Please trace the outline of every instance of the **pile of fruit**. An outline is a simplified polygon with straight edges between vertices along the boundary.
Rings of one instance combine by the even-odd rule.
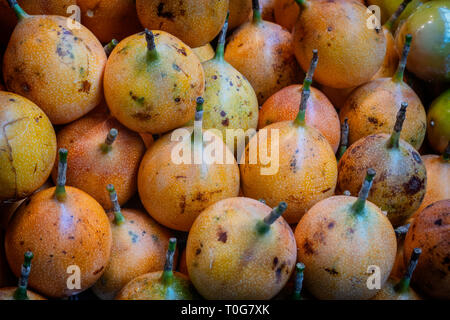
[[[0,299],[78,299],[82,297],[125,300],[184,299],[450,299],[450,2],[446,0],[265,0],[0,0],[0,54],[2,58],[0,99]],[[227,139],[232,130],[251,132],[241,138]],[[205,161],[219,155],[228,161]],[[70,15],[78,10],[81,24]]]

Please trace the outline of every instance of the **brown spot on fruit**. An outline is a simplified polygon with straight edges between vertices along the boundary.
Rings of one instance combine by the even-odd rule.
[[[275,257],[273,260],[273,268],[271,269],[275,269],[278,264],[278,257]]]
[[[103,266],[97,270],[93,272],[93,275],[96,275],[101,272],[104,268],[104,266]]]
[[[327,229],[332,229],[335,225],[335,223],[334,222],[330,222],[327,227],[329,228]]]
[[[227,233],[225,230],[224,232],[220,226],[217,232],[218,240],[219,241],[220,241],[224,243],[226,243],[227,239]]]
[[[314,250],[312,244],[308,239],[306,239],[303,244],[303,246],[302,246],[305,253],[305,254],[312,255],[316,252]]]
[[[195,253],[197,255],[199,255],[201,253],[201,249],[199,248],[198,247]]]
[[[338,275],[339,273],[333,268],[329,269],[331,268],[325,268],[325,271],[332,275]]]
[[[86,80],[82,82],[81,87],[78,91],[81,92],[89,93],[89,92],[91,88],[91,83],[88,81]]]
[[[413,176],[407,183],[403,184],[404,191],[409,195],[413,195],[420,191],[422,189],[423,185],[423,181],[418,178],[417,176]]]
[[[440,226],[442,225],[442,219],[439,219],[435,221],[434,224]]]

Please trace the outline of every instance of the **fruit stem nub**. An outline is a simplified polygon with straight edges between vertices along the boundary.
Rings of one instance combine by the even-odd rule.
[[[226,34],[228,29],[228,25],[229,13],[228,11],[226,19],[223,26],[219,36],[217,45],[216,50],[215,56],[214,58],[218,60],[223,60],[224,58],[224,51],[226,39]]]
[[[158,53],[156,49],[156,46],[153,32],[147,29],[145,29],[145,36],[147,44],[147,49],[148,49],[147,53],[148,59],[149,61],[153,61],[158,59]]]
[[[109,57],[112,52],[116,46],[117,46],[118,42],[116,39],[112,39],[108,44],[104,46],[104,49],[107,56]]]
[[[68,153],[67,149],[61,148],[59,150],[58,175],[57,178],[57,185],[55,191],[56,199],[61,202],[65,200],[67,195],[65,188],[66,181],[67,165],[67,157]]]
[[[449,162],[450,160],[450,141],[449,141],[446,148],[445,149],[442,155],[443,160],[447,162]]]
[[[303,9],[307,8],[309,4],[308,3],[306,0],[295,0],[296,3]]]
[[[340,160],[347,149],[349,140],[348,138],[349,132],[348,118],[345,118],[343,123],[341,126],[341,135],[339,148],[337,153],[337,157],[336,157],[338,161]]]
[[[367,173],[361,189],[359,193],[358,198],[354,203],[352,206],[354,213],[358,214],[362,213],[363,210],[371,188],[372,187],[373,179],[376,173],[374,169],[370,168],[367,171]]]
[[[403,293],[407,291],[409,287],[411,278],[414,271],[417,265],[418,261],[419,258],[422,252],[421,248],[414,248],[406,271],[405,274],[401,280],[394,287],[395,291]]]
[[[404,73],[407,62],[407,59],[409,52],[412,40],[412,35],[408,33],[405,37],[405,43],[403,49],[402,55],[396,72],[393,77],[393,81],[398,82],[403,82]]]
[[[411,0],[404,0],[398,7],[397,9],[385,23],[383,26],[392,33],[392,29],[393,25],[398,18],[403,12]]]
[[[106,188],[109,193],[110,199],[113,205],[114,219],[114,223],[117,225],[122,225],[125,221],[125,219],[122,213],[121,214],[121,209],[118,200],[117,194],[113,185],[112,184],[108,184]]]
[[[304,264],[299,262],[299,263],[296,264],[296,268],[295,285],[294,289],[293,298],[295,300],[301,300],[303,299],[301,295],[302,288],[304,275],[303,273],[305,269],[305,265]]]
[[[198,97],[196,101],[197,105],[196,106],[196,111],[195,116],[194,127],[192,135],[191,136],[193,144],[194,142],[201,146],[203,145],[203,133],[202,129],[203,115],[203,108],[204,100],[202,97]]]
[[[300,126],[305,124],[305,119],[307,103],[310,96],[310,87],[312,83],[313,76],[318,63],[318,50],[314,48],[313,52],[313,56],[311,61],[310,66],[303,83],[301,101],[299,111],[295,120],[294,119],[294,124]]]
[[[33,254],[31,251],[27,251],[24,255],[24,262],[21,267],[21,275],[19,279],[18,288],[15,290],[14,295],[14,300],[29,300],[29,298],[27,292],[28,280],[31,269],[31,261],[33,258]]]
[[[163,273],[162,279],[163,283],[167,286],[172,284],[173,280],[173,270],[174,256],[176,248],[176,242],[177,242],[176,238],[170,238],[168,248],[168,250],[166,254],[166,260]]]
[[[262,20],[261,14],[261,10],[259,2],[259,0],[252,0],[253,16],[253,23],[260,23]]]
[[[14,11],[19,21],[23,20],[24,18],[28,18],[29,16],[20,6],[17,1],[18,0],[7,0],[9,5]]]
[[[388,144],[388,148],[399,148],[399,141],[402,128],[406,115],[406,110],[409,104],[405,102],[401,102],[401,107],[397,114],[396,122]]]
[[[398,227],[394,230],[397,237],[397,238],[404,237],[407,233],[409,229],[410,225],[411,224],[405,224],[407,225],[400,226]]]
[[[101,144],[101,149],[103,153],[107,153],[112,150],[112,145],[116,139],[118,134],[118,130],[114,128],[112,128],[109,132],[105,140],[105,142]]]
[[[257,230],[260,235],[262,235],[268,232],[272,224],[284,213],[287,208],[287,206],[286,202],[280,202],[279,205],[272,210],[269,215],[268,215],[262,220],[258,221],[257,226]]]

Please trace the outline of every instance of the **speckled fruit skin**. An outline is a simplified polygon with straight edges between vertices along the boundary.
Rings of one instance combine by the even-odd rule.
[[[272,124],[266,127],[267,133],[267,150],[271,151],[271,145],[273,130],[279,130],[279,169],[277,173],[270,175],[261,175],[261,168],[269,168],[269,165],[262,165],[259,159],[256,164],[249,164],[249,153],[251,142],[261,136],[261,130],[255,135],[245,149],[245,163],[240,160],[241,186],[245,196],[255,199],[264,199],[269,206],[273,207],[283,200],[288,204],[287,209],[283,216],[289,223],[297,223],[303,215],[317,202],[334,195],[338,172],[336,158],[330,145],[324,136],[315,128],[307,125],[303,127],[296,127],[291,120]],[[258,149],[257,160],[260,157]]]
[[[227,165],[225,160],[223,164],[215,163],[210,164],[205,160],[203,164],[177,164],[172,159],[172,154],[180,143],[178,140],[171,141],[171,134],[167,134],[158,140],[146,153],[140,165],[138,176],[138,189],[141,201],[146,209],[153,218],[163,225],[175,230],[188,231],[196,218],[204,209],[220,200],[237,196],[239,191],[239,169],[233,155],[223,142],[219,136],[214,136],[217,141],[216,145],[223,148],[224,159],[231,159],[235,162]],[[203,152],[203,158],[208,156],[205,142]],[[192,154],[194,146],[190,145]],[[190,138],[187,143],[191,143]]]
[[[334,152],[338,150],[340,139],[340,124],[338,115],[334,107],[325,95],[315,88],[311,88],[311,94],[308,100],[306,110],[306,123],[314,127],[323,134],[330,144]],[[302,93],[303,85],[292,85],[282,89],[270,97],[262,106],[259,113],[258,128],[260,129],[272,123],[281,121],[294,120],[298,114]]]
[[[114,299],[118,292],[130,281],[137,277],[147,273],[162,270],[165,263],[165,255],[168,247],[169,239],[171,235],[170,231],[159,225],[144,212],[132,209],[122,209],[121,211],[126,221],[122,225],[118,225],[113,222],[114,218],[112,212],[110,216],[112,235],[113,240],[112,245],[111,256],[107,267],[101,278],[97,281],[93,288],[94,293],[100,298],[106,300]]]
[[[260,105],[264,103],[267,98],[284,87],[302,80],[302,73],[295,59],[292,44],[292,35],[277,24],[265,21],[259,22],[248,22],[240,26],[231,36],[225,51],[225,60],[229,63],[247,78],[255,91]]]
[[[146,274],[136,278],[129,282],[119,293],[116,297],[116,300],[193,300],[194,296],[191,291],[191,284],[186,275],[175,271],[172,276],[174,276],[172,285],[169,290],[165,287],[161,281],[161,278],[164,272],[160,271]]]
[[[252,11],[252,0],[229,0],[229,26],[230,30],[235,28],[248,21],[248,19]]]
[[[204,74],[200,61],[190,48],[174,36],[162,31],[154,31],[156,47],[159,56],[157,60],[149,62],[146,58],[148,51],[144,32],[128,37],[120,42],[109,57],[105,72],[104,85],[106,101],[113,115],[124,125],[134,131],[154,134],[167,132],[183,125],[194,117],[196,102],[197,97],[202,95],[204,91]]]
[[[428,206],[433,203],[441,200],[450,199],[450,187],[448,182],[450,181],[450,163],[448,160],[447,162],[443,160],[442,156],[434,155],[423,155],[422,159],[426,169],[427,177],[427,181],[426,192],[423,200],[420,206],[412,217],[413,218],[422,211]]]
[[[142,28],[137,15],[135,1],[131,0],[77,0],[77,4],[81,10],[81,23],[93,32],[102,43],[107,43],[113,39],[121,40],[128,36],[139,32]]]
[[[443,153],[447,145],[450,140],[450,89],[448,89],[437,98],[433,102],[428,111],[427,118],[427,135],[428,141],[433,148],[439,153]]]
[[[419,154],[411,145],[400,139],[399,149],[387,149],[390,135],[384,134],[375,134],[359,140],[350,146],[339,161],[338,169],[339,173],[337,187],[337,192],[341,193],[347,190],[354,194],[358,194],[359,189],[368,168],[373,168],[376,173],[368,199],[387,212],[387,216],[395,227],[403,225],[407,220],[419,207],[425,195],[427,180],[426,169]]]
[[[196,54],[200,61],[202,63],[212,59],[214,57],[215,53],[215,52],[210,43],[208,43],[203,46],[195,48],[192,48],[192,51]]]
[[[119,204],[123,205],[137,192],[137,176],[140,163],[146,149],[141,137],[136,133],[129,130],[123,126],[114,118],[106,114],[97,113],[88,115],[65,127],[57,133],[58,148],[64,148],[68,150],[66,184],[83,190],[100,203],[105,210],[112,209],[109,193],[105,187],[109,184],[113,184],[117,192]],[[118,130],[118,136],[112,145],[112,149],[106,154],[102,153],[101,146],[112,127]],[[51,174],[56,185],[58,166],[58,155]]]
[[[412,283],[417,286],[424,292],[431,297],[436,299],[448,299],[450,295],[450,283],[449,260],[450,244],[449,240],[450,236],[450,199],[446,199],[432,204],[425,209],[419,214],[411,225],[405,240],[405,262],[407,257],[410,257],[412,250],[417,247],[421,248],[422,252],[416,268],[412,277]]]
[[[45,183],[49,176],[56,156],[56,137],[55,132],[48,118],[42,110],[29,100],[18,95],[8,92],[0,91],[0,171],[0,201],[7,200],[18,200],[24,198],[29,195]]]
[[[203,129],[219,129],[226,143],[227,129],[242,129],[244,132],[250,129],[256,130],[258,121],[259,105],[255,92],[247,79],[237,70],[224,60],[217,59],[213,59],[202,64],[205,73],[206,85],[203,97],[205,101],[203,108],[204,112],[203,117]]]
[[[426,113],[420,99],[412,89],[405,82],[396,82],[391,78],[381,78],[369,82],[353,91],[346,101],[344,106],[340,111],[341,124],[347,117],[350,130],[349,133],[349,143],[352,144],[360,139],[372,134],[381,133],[391,133],[395,123],[397,114],[401,106],[401,102],[407,102],[408,106],[405,119],[401,133],[401,138],[418,150],[422,144],[426,133]]]
[[[381,289],[371,300],[423,300],[410,286],[407,291],[403,293],[399,293],[394,290],[395,286],[397,285],[401,278],[389,278],[388,280]]]
[[[17,288],[18,287],[7,287],[5,288],[0,288],[0,301],[11,300],[15,300],[14,297],[15,292]],[[27,289],[27,293],[29,300],[47,300],[47,299],[40,295],[35,293],[28,290]]]
[[[269,231],[263,235],[259,235],[256,230],[257,222],[262,220],[271,212],[271,208],[256,200],[247,198],[230,198],[219,202],[207,208],[195,221],[189,234],[186,248],[189,277],[200,294],[206,299],[227,300],[243,299],[257,300],[273,298],[284,286],[292,273],[296,259],[296,249],[294,236],[289,226],[281,216],[271,226]]]
[[[429,81],[437,82],[441,81],[450,82],[450,62],[449,58],[450,46],[450,41],[448,37],[450,30],[450,20],[449,16],[450,4],[447,0],[440,0],[438,1],[430,1],[417,8],[402,25],[396,33],[396,39],[397,48],[402,48],[404,44],[406,34],[412,34],[413,38],[406,68],[420,78]]]
[[[31,16],[20,21],[14,31],[4,56],[4,65],[3,69],[5,83],[8,89],[29,99],[38,105],[47,115],[53,124],[66,124],[79,118],[97,106],[103,98],[102,89],[102,81],[103,73],[106,62],[106,55],[100,43],[88,29],[82,26],[78,29],[69,29],[67,18],[59,16]]]
[[[367,200],[362,214],[355,215],[351,208],[357,198],[348,196],[334,196],[318,203],[305,214],[296,227],[295,234],[298,250],[298,261],[305,263],[305,274],[304,283],[306,289],[319,299],[368,299],[376,294],[377,290],[368,289],[367,280],[370,275],[368,268],[371,264],[380,267],[380,280],[382,286],[387,280],[395,260],[396,250],[396,237],[391,224],[378,207]],[[363,179],[358,180],[360,185]]]
[[[386,51],[386,38],[382,32],[367,28],[366,24],[369,17],[366,7],[357,1],[339,0],[332,1],[322,0],[307,1],[309,7],[302,11],[294,27],[293,36],[293,43],[295,55],[303,70],[307,70],[310,64],[313,49],[317,49],[319,53],[319,63],[314,76],[316,81],[323,85],[335,88],[348,88],[360,85],[370,80],[382,65]]]
[[[218,35],[225,20],[227,15],[229,0],[217,0],[213,1],[207,0],[185,0],[181,1],[161,0],[137,0],[136,5],[138,16],[141,23],[145,28],[165,31],[177,37],[191,47],[197,47],[202,46],[211,41]]]
[[[81,190],[71,187],[66,187],[67,197],[63,203],[55,199],[55,187],[41,191],[34,195],[21,205],[10,223],[6,234],[5,243],[6,255],[10,266],[15,275],[19,276],[24,253],[28,250],[33,252],[34,256],[29,281],[29,286],[48,297],[58,298],[73,295],[83,291],[92,286],[103,273],[109,261],[112,241],[110,223],[102,207],[91,197]],[[68,289],[67,281],[73,273],[67,273],[67,267],[77,265],[80,269],[81,289]]]

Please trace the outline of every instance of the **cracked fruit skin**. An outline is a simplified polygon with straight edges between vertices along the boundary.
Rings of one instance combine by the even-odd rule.
[[[149,59],[145,33],[140,33],[129,37],[121,41],[113,51],[108,60],[105,72],[104,81],[105,98],[112,114],[116,118],[125,126],[136,132],[157,134],[167,132],[185,124],[194,117],[196,105],[196,99],[203,94],[205,85],[203,69],[199,59],[188,46],[175,37],[163,31],[153,31],[158,59]]]
[[[433,102],[428,111],[427,118],[428,122],[427,131],[427,135],[428,141],[433,148],[439,153],[443,153],[447,145],[450,140],[450,89],[448,89],[437,98]]]
[[[422,5],[405,21],[396,34],[396,43],[398,49],[403,47],[405,36],[407,34],[412,34],[413,40],[408,60],[407,69],[423,80],[438,82],[450,82],[450,60],[449,56],[450,48],[450,3],[446,0],[441,0],[437,1],[430,1]]]
[[[186,0],[182,1],[162,0],[137,0],[136,5],[138,16],[141,23],[145,28],[156,30],[162,30],[176,36],[192,48],[202,46],[214,39],[220,31],[223,24],[226,18],[229,4],[229,0]]]
[[[449,267],[450,263],[449,258],[450,244],[449,240],[450,236],[450,198],[433,203],[419,213],[412,223],[406,236],[404,246],[405,263],[407,263],[407,257],[410,257],[414,248],[419,247],[423,250],[411,280],[412,284],[431,297],[437,299],[448,299],[450,295],[450,272]]]
[[[133,209],[122,209],[121,212],[125,220],[123,224],[118,225],[113,221],[114,217],[111,212],[110,216],[112,235],[113,240],[111,254],[108,265],[102,276],[92,288],[93,292],[100,298],[106,300],[110,300],[114,299],[118,292],[129,282],[137,277],[150,272],[155,272],[163,269],[165,261],[165,256],[168,246],[171,232],[157,223],[145,212]]]
[[[306,289],[319,299],[368,299],[376,294],[378,290],[371,290],[367,288],[368,266],[373,265],[380,267],[380,280],[381,286],[387,281],[394,263],[397,249],[397,242],[392,225],[379,208],[367,200],[363,211],[359,214],[352,212],[352,207],[357,198],[349,196],[333,196],[318,203],[309,210],[300,221],[295,230],[295,234],[298,250],[298,261],[305,263],[305,277],[304,281]],[[364,178],[358,180],[359,188]]]
[[[320,62],[315,73],[315,80],[323,85],[334,88],[348,88],[360,85],[370,80],[381,67],[386,53],[386,39],[383,32],[378,32],[374,29],[370,29],[366,27],[368,17],[366,7],[357,1],[339,0],[332,1],[324,0],[307,1],[308,8],[303,9],[294,27],[293,40],[295,55],[303,70],[308,70],[313,50],[318,49]]]
[[[186,252],[189,277],[200,294],[207,299],[225,300],[246,299],[256,300],[270,299],[280,292],[288,280],[294,268],[296,260],[296,249],[294,236],[290,227],[281,216],[270,227],[269,231],[265,234],[258,234],[256,227],[257,223],[271,213],[271,208],[257,200],[247,198],[237,197],[222,200],[207,208],[195,221],[188,236]]]
[[[58,132],[57,137],[58,148],[64,148],[68,150],[68,163],[66,181],[67,185],[81,189],[97,200],[104,209],[108,210],[112,208],[106,185],[111,184],[116,186],[119,204],[124,205],[137,191],[137,176],[140,162],[145,152],[145,146],[140,136],[124,127],[115,119],[106,113],[92,113],[66,126]],[[117,138],[113,143],[110,151],[104,154],[100,147],[113,127],[118,130]],[[53,182],[57,183],[58,155],[52,173]]]
[[[95,36],[85,27],[70,30],[67,26],[67,18],[60,16],[30,16],[24,18],[17,24],[5,53],[3,70],[5,83],[8,90],[24,96],[38,105],[47,115],[53,124],[64,124],[74,121],[87,113],[97,106],[103,98],[102,87],[102,81],[103,73],[106,62],[106,55],[102,46]]]
[[[102,275],[109,261],[112,241],[110,223],[105,212],[98,202],[86,193],[78,189],[66,186],[66,199],[61,202],[55,198],[55,187],[44,190],[35,194],[22,204],[9,224],[5,239],[5,246],[7,259],[12,271],[17,277],[20,273],[24,253],[28,250],[34,253],[33,265],[29,279],[29,286],[48,297],[57,298],[70,296],[81,292],[91,287]],[[67,273],[67,268],[72,265],[77,265],[80,269],[81,289],[69,289],[67,285],[68,276],[72,275]]]
[[[56,156],[56,137],[55,132],[48,118],[42,110],[29,100],[13,93],[0,91],[0,125],[1,129],[0,134],[0,201],[7,200],[19,200],[25,198],[45,183],[49,176]]]
[[[361,183],[368,168],[373,168],[377,173],[374,179],[372,188],[369,195],[368,200],[379,206],[382,210],[387,212],[387,216],[395,227],[405,224],[407,220],[419,207],[425,195],[427,181],[426,168],[418,152],[408,143],[400,139],[398,148],[387,148],[391,136],[387,134],[374,134],[359,140],[350,146],[339,161],[338,168],[339,173],[337,187],[337,192],[342,193],[347,189],[352,194],[357,194]]]
[[[146,153],[141,163],[138,175],[138,189],[141,201],[146,209],[153,218],[163,225],[172,229],[188,232],[195,219],[204,209],[220,200],[237,196],[239,191],[239,169],[233,155],[219,136],[214,135],[214,145],[223,150],[224,164],[207,163],[205,159],[203,164],[177,164],[171,159],[180,144],[178,140],[171,141],[171,134],[168,134],[157,140],[154,144]],[[207,146],[211,147],[210,143],[203,143],[203,159],[208,158]],[[191,155],[195,147],[192,143],[190,135],[185,143],[191,144]],[[227,164],[226,159],[233,159],[233,164]]]

